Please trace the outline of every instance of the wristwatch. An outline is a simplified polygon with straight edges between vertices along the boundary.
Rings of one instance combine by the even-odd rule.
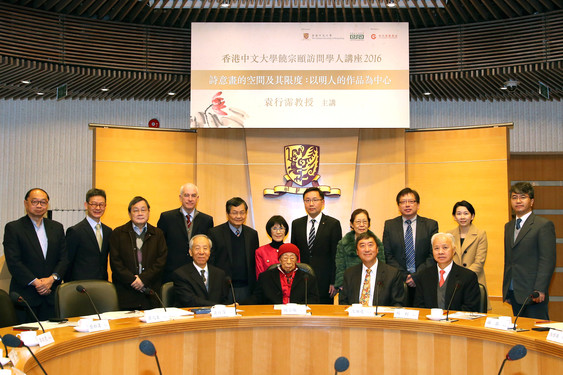
[[[53,277],[54,281],[59,281],[60,279],[59,275],[57,273],[53,273],[51,276]]]

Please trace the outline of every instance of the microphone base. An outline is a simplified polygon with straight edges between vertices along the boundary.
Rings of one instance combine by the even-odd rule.
[[[522,332],[529,331],[529,329],[517,328],[515,329],[511,329],[512,331],[517,332]]]
[[[374,315],[376,317],[382,317],[386,315],[383,313],[379,313]]]
[[[450,323],[456,322],[459,320],[457,319],[445,319],[441,321],[443,322]]]

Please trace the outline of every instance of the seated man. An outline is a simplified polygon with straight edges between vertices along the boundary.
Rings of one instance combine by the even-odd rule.
[[[400,273],[397,269],[377,260],[378,248],[375,235],[369,231],[358,235],[356,242],[356,251],[362,263],[349,268],[344,272],[342,289],[339,295],[339,304],[344,305],[359,303],[365,306],[374,306],[378,305],[391,306],[403,306],[404,291],[403,280]]]
[[[434,260],[438,263],[436,267],[429,267],[421,272],[417,284],[415,299],[415,307],[428,308],[438,308],[447,309],[451,299],[450,310],[478,312],[479,308],[480,292],[476,273],[468,269],[457,265],[453,262],[453,258],[455,251],[455,240],[453,235],[449,233],[437,233],[432,236],[431,241]],[[456,288],[455,295],[452,301],[452,296]]]
[[[297,260],[300,256],[298,247],[291,243],[287,243],[280,246],[278,254],[279,263],[276,268],[269,269],[260,274],[258,280],[257,285],[252,296],[245,300],[244,304],[264,304],[311,303],[316,304],[320,303],[316,278],[297,267]]]
[[[178,307],[212,306],[218,304],[226,304],[228,297],[229,289],[224,271],[207,263],[210,256],[212,244],[211,240],[204,234],[199,234],[192,237],[189,243],[189,253],[193,261],[178,268],[173,272],[172,277],[174,284],[175,302]]]

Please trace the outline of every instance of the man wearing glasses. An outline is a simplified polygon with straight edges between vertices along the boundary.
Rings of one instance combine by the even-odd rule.
[[[322,213],[324,206],[324,195],[318,187],[311,187],[306,189],[303,196],[303,200],[307,216],[302,217],[292,221],[291,238],[291,243],[295,244],[299,249],[301,254],[301,262],[308,264],[314,269],[317,278],[319,293],[320,303],[325,304],[333,304],[332,299],[337,292],[334,286],[335,278],[335,260],[337,244],[342,239],[342,229],[339,220]]]
[[[86,212],[86,218],[75,225],[67,229],[66,236],[69,265],[67,272],[64,278],[65,281],[86,280],[98,279],[108,281],[108,268],[109,240],[112,232],[111,228],[101,222],[101,217],[104,215],[106,206],[106,194],[104,190],[94,188],[89,190],[86,194],[86,200],[84,204]]]
[[[393,219],[387,220],[384,225],[383,240],[386,263],[398,269],[409,288],[408,301],[408,306],[413,306],[414,296],[418,273],[429,266],[435,266],[432,250],[431,241],[432,236],[438,232],[438,223],[434,220],[417,215],[420,201],[418,192],[407,187],[400,191],[397,195],[396,200],[401,215]]]
[[[49,203],[49,196],[45,191],[39,188],[34,188],[27,192],[24,199],[24,204],[27,215],[17,220],[6,224],[3,242],[7,266],[12,276],[10,287],[10,292],[16,292],[25,298],[40,320],[44,320],[55,317],[54,296],[54,291],[60,283],[61,275],[64,275],[67,267],[67,261],[64,231],[62,224],[44,217],[47,212]],[[35,321],[25,308],[16,307],[18,318],[21,323]]]

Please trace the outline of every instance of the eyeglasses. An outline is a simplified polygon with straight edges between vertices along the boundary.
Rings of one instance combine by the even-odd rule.
[[[37,206],[46,206],[48,205],[48,201],[46,200],[31,200],[30,202],[32,206],[36,207]]]
[[[277,232],[285,232],[286,228],[285,230],[285,227],[281,226],[282,227],[272,227],[272,232],[276,231]]]
[[[308,204],[313,203],[317,203],[323,200],[323,199],[318,198],[315,198],[311,199],[306,199],[305,198],[304,203]]]
[[[89,206],[95,208],[104,208],[106,207],[106,203],[101,203],[91,202],[93,203],[88,203]]]
[[[402,205],[410,204],[411,205],[417,203],[415,200],[403,200],[399,201],[399,204]]]
[[[367,225],[369,222],[366,220],[357,220],[353,222],[355,223],[353,224],[358,225]]]
[[[131,212],[135,214],[141,213],[145,213],[149,210],[145,208],[141,208],[143,209],[132,209]]]

